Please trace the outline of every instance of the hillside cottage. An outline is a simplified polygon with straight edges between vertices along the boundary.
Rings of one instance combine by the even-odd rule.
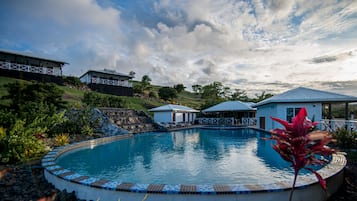
[[[60,84],[62,83],[62,69],[65,64],[69,64],[67,62],[34,56],[27,54],[10,51],[0,50],[0,74],[3,76],[12,77],[20,79],[29,80],[34,80],[48,82],[54,82]]]
[[[121,96],[132,96],[133,92],[132,83],[128,82],[133,78],[133,76],[120,73],[117,72],[113,70],[103,69],[105,70],[90,70],[88,71],[80,77],[80,80],[88,85],[88,87],[95,91],[103,93]]]

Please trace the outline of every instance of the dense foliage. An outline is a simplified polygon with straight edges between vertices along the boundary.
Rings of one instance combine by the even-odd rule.
[[[93,110],[88,107],[83,107],[75,109],[66,109],[66,103],[62,99],[63,91],[58,88],[57,85],[46,83],[25,83],[16,82],[5,85],[8,94],[0,98],[8,101],[9,105],[0,109],[0,163],[12,163],[23,162],[43,155],[47,149],[43,139],[55,137],[55,145],[61,145],[67,143],[71,134],[77,134],[92,135],[97,127],[100,119],[94,117]],[[106,101],[112,104],[118,102],[115,96]],[[99,100],[102,104],[106,103],[104,99],[97,99],[96,102]],[[91,97],[87,99],[94,101],[96,97]]]
[[[121,97],[110,95],[106,95],[94,92],[86,92],[84,95],[82,102],[88,105],[88,106],[97,107],[112,107],[121,108],[123,104],[123,100]]]
[[[65,103],[62,99],[63,92],[53,84],[35,83],[26,84],[17,82],[5,84],[8,94],[0,98],[9,101],[9,106],[5,107],[0,110],[0,128],[1,132],[0,143],[0,149],[1,153],[0,157],[1,163],[11,163],[22,162],[25,160],[39,156],[45,152],[45,145],[42,140],[49,135],[54,128],[65,121],[64,113]]]
[[[66,121],[60,124],[53,129],[53,133],[58,134],[68,133],[71,134],[77,134],[88,135],[90,136],[94,134],[96,130],[99,126],[99,124],[101,121],[100,117],[96,117],[94,109],[91,108],[87,106],[85,107],[78,108],[76,109],[74,108],[66,110],[65,114]]]

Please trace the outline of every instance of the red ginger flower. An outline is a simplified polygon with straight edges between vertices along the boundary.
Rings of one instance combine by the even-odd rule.
[[[286,129],[280,129],[278,128],[273,130],[271,139],[276,141],[276,145],[272,145],[274,150],[278,152],[283,159],[291,163],[294,170],[294,180],[292,190],[290,196],[290,200],[292,199],[292,195],[294,190],[298,173],[303,168],[315,174],[321,185],[324,190],[326,190],[326,183],[324,179],[317,172],[311,168],[306,166],[311,165],[323,164],[327,162],[322,158],[316,158],[316,154],[323,156],[328,156],[336,151],[326,146],[332,139],[331,135],[325,131],[312,131],[318,123],[316,122],[311,122],[307,117],[307,112],[305,108],[302,108],[297,115],[297,116],[292,119],[292,124],[286,121],[278,118],[271,118],[283,125]]]

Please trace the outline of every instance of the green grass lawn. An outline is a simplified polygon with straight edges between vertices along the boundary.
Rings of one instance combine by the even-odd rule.
[[[83,94],[84,96],[85,91],[72,87],[64,86],[58,86],[60,89],[64,91],[63,98],[63,100],[67,101],[70,104],[82,104],[81,101],[83,98]]]

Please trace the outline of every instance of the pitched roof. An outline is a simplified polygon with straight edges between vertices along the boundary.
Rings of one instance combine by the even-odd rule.
[[[190,112],[199,112],[198,110],[192,109],[192,108],[180,105],[170,104],[166,105],[165,105],[158,107],[150,109],[149,111],[153,112],[157,112],[172,111]]]
[[[257,109],[251,107],[251,103],[249,103],[238,101],[225,101],[227,102],[222,102],[218,104],[203,110],[201,111],[204,112],[216,112],[233,111],[252,111]]]
[[[297,103],[316,102],[320,102],[324,103],[331,102],[357,102],[357,97],[340,94],[324,91],[313,89],[303,87],[299,87],[285,92],[281,94],[271,97],[255,104],[254,107],[265,105],[271,103]]]
[[[48,58],[41,57],[35,56],[29,53],[26,53],[14,51],[4,50],[0,49],[0,53],[11,54],[20,56],[25,57],[37,59],[42,60],[58,63],[65,64],[69,64],[69,63],[62,61],[52,59]]]
[[[86,75],[87,74],[94,72],[94,73],[98,73],[107,75],[111,75],[125,77],[131,78],[135,77],[127,74],[125,74],[119,73],[114,70],[111,70],[106,69],[102,70],[89,70],[81,76],[80,77],[80,78]]]

